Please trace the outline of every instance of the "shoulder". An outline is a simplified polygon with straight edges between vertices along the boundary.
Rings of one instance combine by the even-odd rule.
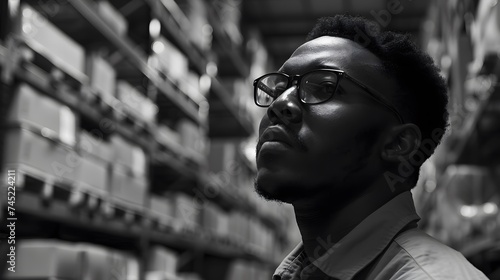
[[[395,240],[394,245],[398,248],[399,264],[403,268],[400,272],[408,272],[411,274],[420,275],[419,277],[399,278],[402,279],[426,279],[439,280],[443,279],[466,280],[472,279],[476,280],[487,279],[487,277],[468,262],[462,254],[440,242],[419,229],[411,229],[399,235]]]

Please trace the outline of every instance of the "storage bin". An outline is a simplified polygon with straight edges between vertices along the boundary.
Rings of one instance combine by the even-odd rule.
[[[83,280],[103,279],[111,279],[112,274],[112,256],[110,250],[107,248],[91,244],[76,244],[75,249],[81,252],[82,256],[82,264],[84,268],[84,275]]]
[[[90,190],[95,191],[99,193],[103,193],[107,192],[108,181],[109,177],[108,168],[108,164],[88,157],[80,157],[79,160],[78,165],[75,170],[75,174],[74,178],[76,183],[83,183],[84,188],[88,187]]]
[[[88,155],[95,158],[100,160],[106,163],[110,163],[113,162],[113,149],[110,144],[110,142],[98,137],[96,137],[91,133],[83,130],[78,133],[79,134],[78,141],[78,146],[85,156]]]
[[[146,156],[144,151],[140,147],[129,142],[124,139],[119,135],[114,134],[110,138],[110,144],[113,150],[113,162],[117,165],[121,165],[129,172],[131,176],[136,177],[141,177],[145,176],[146,172]]]
[[[29,41],[34,43],[37,52],[41,52],[50,60],[54,62],[59,67],[65,68],[62,70],[76,71],[80,74],[85,72],[85,49],[60,30],[48,20],[28,5],[23,5],[21,9],[22,20],[22,33],[27,39]]]
[[[187,195],[183,193],[173,193],[171,198],[174,206],[174,211],[176,220],[178,221],[181,227],[193,229],[199,226],[200,215],[201,205],[197,203],[196,198]]]
[[[92,53],[87,59],[87,74],[89,77],[90,87],[96,91],[97,93],[103,100],[111,102],[111,101],[115,95],[116,79],[116,73],[114,68],[102,57],[96,53]]]
[[[177,253],[165,247],[159,245],[151,247],[149,258],[149,264],[147,270],[149,271],[164,272],[171,275],[175,275],[177,273],[178,257]]]
[[[86,269],[82,264],[83,256],[79,250],[74,244],[62,241],[54,240],[22,240],[17,242],[16,251],[16,271],[13,273],[5,273],[3,279],[7,280],[16,279],[22,279],[26,280],[31,279],[54,279],[79,280],[90,279],[83,277]],[[103,278],[90,278],[93,279],[105,279]]]
[[[128,23],[124,16],[112,6],[109,2],[104,0],[99,0],[101,1],[97,1],[96,6],[97,11],[100,16],[108,25],[114,31],[119,35],[122,36],[126,35],[128,27]]]
[[[117,81],[117,97],[123,104],[124,109],[125,113],[131,114],[135,117],[137,117],[141,120],[148,122],[155,122],[156,116],[158,112],[158,107],[148,98],[142,94],[130,84],[124,81]]]
[[[147,178],[141,177],[133,177],[127,174],[123,169],[118,166],[112,166],[111,181],[109,192],[112,198],[119,202],[123,202],[127,204],[131,204],[136,206],[143,207],[144,206],[147,188]]]
[[[149,208],[151,212],[152,215],[158,218],[159,218],[160,222],[165,223],[171,223],[174,218],[174,208],[171,201],[168,198],[160,196],[154,195],[153,194],[149,196]]]
[[[8,123],[21,124],[26,124],[44,133],[49,136],[57,139],[68,145],[75,145],[76,118],[74,113],[66,106],[47,96],[43,95],[29,85],[22,83],[15,90],[13,102],[9,108],[7,119]]]
[[[43,176],[52,179],[60,179],[69,180],[73,183],[75,176],[75,171],[78,165],[73,159],[78,156],[75,151],[68,147],[48,139],[27,129],[19,128],[6,129],[3,164],[8,165],[25,165],[35,170]]]

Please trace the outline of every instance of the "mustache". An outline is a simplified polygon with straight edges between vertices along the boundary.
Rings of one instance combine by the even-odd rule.
[[[306,151],[307,151],[306,145],[304,143],[303,138],[298,135],[297,135],[294,140],[298,146],[299,150]],[[256,141],[256,147],[255,152],[257,156],[259,152],[266,139],[261,139],[261,137],[259,136]],[[287,127],[283,127],[283,128],[287,134],[291,137],[294,135]]]

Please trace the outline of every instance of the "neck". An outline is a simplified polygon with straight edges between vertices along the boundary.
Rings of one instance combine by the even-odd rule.
[[[305,251],[310,259],[315,260],[325,253],[367,217],[396,195],[392,191],[381,182],[375,182],[361,193],[350,199],[333,199],[323,194],[321,197],[312,198],[305,202],[293,203],[295,213],[298,226],[301,233]]]

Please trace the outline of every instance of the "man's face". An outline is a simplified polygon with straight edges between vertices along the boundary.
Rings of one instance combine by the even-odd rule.
[[[334,96],[325,102],[313,105],[304,104],[299,101],[295,85],[288,89],[275,100],[268,109],[260,124],[256,158],[258,171],[256,178],[256,188],[259,193],[268,198],[292,203],[313,196],[334,196],[338,199],[343,199],[350,194],[355,195],[375,177],[382,168],[380,153],[381,143],[381,135],[388,125],[397,121],[389,111],[369,97],[364,90],[347,79],[342,79]],[[353,41],[337,37],[324,36],[308,42],[298,48],[279,70],[291,76],[300,75],[311,70],[328,68],[343,70],[351,76],[390,98],[390,93],[396,92],[397,87],[394,81],[382,71],[382,63],[376,56]]]

